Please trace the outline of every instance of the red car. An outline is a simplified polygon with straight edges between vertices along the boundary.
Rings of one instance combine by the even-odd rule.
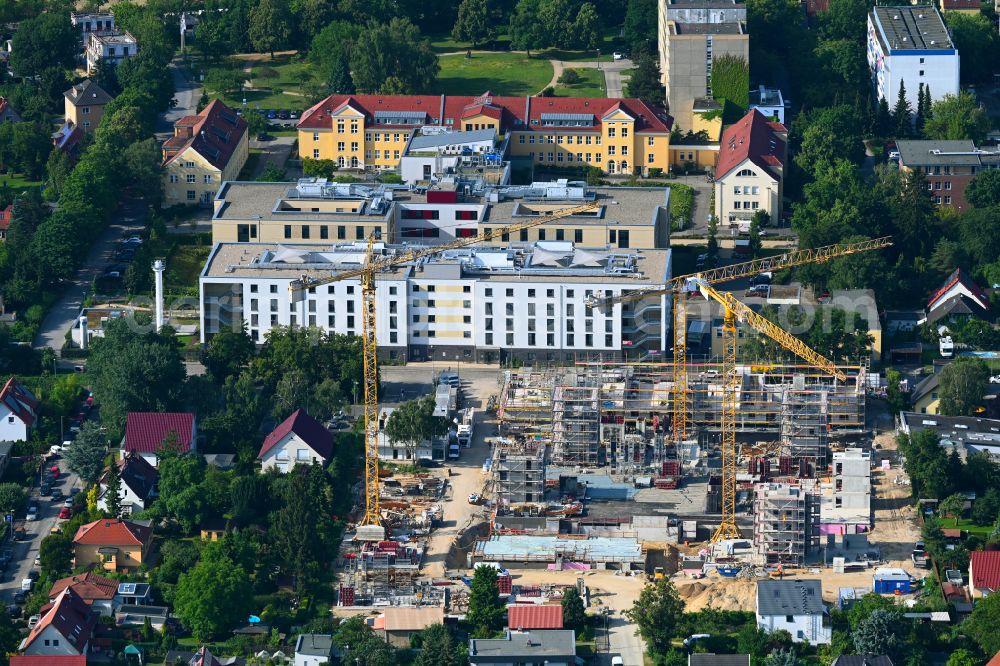
[[[68,507],[63,507],[60,511],[58,515],[59,519],[68,519],[72,517],[72,509]]]

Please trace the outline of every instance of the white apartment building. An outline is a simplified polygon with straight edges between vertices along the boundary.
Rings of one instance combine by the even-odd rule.
[[[91,32],[85,43],[85,52],[87,71],[92,72],[96,71],[99,62],[108,60],[111,64],[118,65],[123,61],[138,54],[138,46],[135,38],[129,32],[117,32],[103,33]]]
[[[868,14],[867,45],[867,58],[873,85],[880,100],[885,98],[891,108],[897,98],[901,82],[905,87],[907,99],[912,109],[916,111],[918,90],[921,83],[929,87],[933,102],[949,94],[956,95],[959,91],[959,53],[937,8],[932,5],[877,6]]]
[[[667,295],[661,295],[609,307],[588,307],[588,299],[662,285],[671,278],[670,250],[583,249],[570,242],[538,241],[526,247],[488,247],[448,251],[415,264],[404,264],[376,275],[377,339],[381,354],[391,359],[470,361],[492,363],[515,357],[528,361],[564,362],[582,358],[621,358],[626,352],[633,356],[667,349]],[[254,339],[262,343],[271,327],[293,325],[314,326],[328,332],[362,335],[362,301],[360,280],[351,279],[310,288],[302,301],[291,303],[288,284],[304,275],[320,279],[344,269],[355,269],[365,261],[365,242],[334,246],[223,243],[215,245],[200,276],[201,340],[203,344],[223,327],[245,325]],[[378,243],[375,250],[382,256],[394,254],[403,248]]]
[[[872,521],[871,510],[871,452],[856,448],[847,448],[846,450],[833,453],[833,473],[829,483],[821,483],[820,530],[822,535],[833,534],[837,535],[865,533],[871,528]]]
[[[88,37],[91,33],[108,34],[114,32],[115,28],[115,20],[112,12],[99,12],[81,13],[73,12],[70,17],[72,25],[79,29],[86,45]]]

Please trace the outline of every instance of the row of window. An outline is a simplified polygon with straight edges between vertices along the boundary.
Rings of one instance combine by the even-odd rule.
[[[514,324],[513,312],[508,308],[507,317],[505,320],[505,330],[508,332],[513,332],[515,327]],[[485,320],[484,330],[491,333],[494,329],[494,321],[492,317],[487,316]],[[594,332],[594,320],[588,317],[585,321],[584,331],[588,333]],[[536,332],[536,319],[530,317],[527,321],[527,330],[530,332]],[[555,332],[555,319],[546,319],[546,330],[549,332]],[[575,332],[575,320],[571,319],[566,321],[566,331],[570,333]],[[613,333],[613,319],[605,319],[605,333]],[[488,311],[487,315],[492,314]],[[465,323],[471,323],[469,320]]]
[[[759,195],[759,186],[741,186],[737,185],[733,187],[735,195]]]
[[[757,210],[759,207],[759,202],[755,201],[742,201],[742,209],[747,210]],[[734,200],[732,208],[735,210],[741,209],[741,202],[738,200]]]
[[[197,178],[196,174],[186,174],[186,183],[190,184],[194,184],[197,182]],[[213,176],[209,174],[203,174],[203,184],[211,184],[213,181]],[[170,174],[169,179],[169,183],[180,183],[179,176],[175,174]]]
[[[311,238],[312,226],[308,225],[300,225],[300,238],[304,240]],[[366,227],[359,225],[355,227],[355,240],[364,240],[367,236]],[[327,225],[319,225],[319,239],[325,240],[330,238],[330,227]],[[347,238],[347,228],[344,224],[336,227],[338,240],[343,240]],[[284,227],[284,239],[293,239],[293,225],[287,223]],[[372,230],[377,238],[381,236],[381,227],[375,226]]]
[[[506,333],[504,339],[506,348],[514,347],[515,343],[513,333]],[[546,334],[545,339],[545,346],[550,347],[556,347],[555,334]],[[538,346],[538,336],[534,333],[529,333],[527,342],[528,346],[533,347]],[[485,333],[484,338],[484,344],[488,346],[495,346],[494,333]],[[593,334],[586,334],[584,337],[584,347],[594,347],[594,338]],[[575,334],[566,334],[565,347],[571,347],[575,346]],[[605,347],[614,347],[614,335],[605,335]]]
[[[951,205],[952,201],[952,196],[946,196],[942,197],[940,196],[934,196],[934,203],[938,204]]]
[[[952,190],[952,181],[936,181],[934,182],[928,182],[928,190]]]

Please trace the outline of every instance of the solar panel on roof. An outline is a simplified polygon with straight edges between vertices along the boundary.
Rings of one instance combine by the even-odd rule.
[[[136,591],[136,583],[121,583],[118,590],[119,594],[126,595],[133,595]]]
[[[409,111],[376,111],[374,115],[376,122],[381,122],[389,124],[422,124],[426,117],[425,113]]]
[[[569,126],[591,126],[595,123],[593,114],[554,113],[542,113],[541,116],[542,123],[546,125]]]
[[[210,126],[209,130],[224,142],[228,142],[228,133],[224,131],[220,128],[215,126]]]
[[[225,120],[231,124],[236,125],[238,121],[235,115],[224,112],[220,112],[220,116]]]

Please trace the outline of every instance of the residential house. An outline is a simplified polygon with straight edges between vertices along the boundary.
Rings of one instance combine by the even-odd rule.
[[[113,600],[113,605],[117,608],[127,605],[138,606],[149,604],[152,600],[152,589],[149,583],[125,582],[118,584],[115,596]]]
[[[940,388],[939,377],[940,373],[936,368],[934,374],[926,377],[915,386],[911,395],[911,402],[914,410],[922,414],[937,414],[940,406]]]
[[[164,205],[189,204],[211,205],[214,195],[224,181],[236,180],[249,155],[247,124],[238,114],[219,100],[214,100],[196,115],[183,117],[175,123],[173,135],[162,146]]]
[[[780,630],[788,631],[795,642],[807,641],[813,645],[830,644],[832,637],[832,627],[823,600],[820,580],[809,580],[762,580],[757,583],[757,589],[755,610],[757,623],[760,628],[770,633]]]
[[[525,632],[507,631],[502,638],[488,639],[470,639],[468,654],[470,666],[521,664],[525,666],[573,666],[576,662],[576,651],[575,632],[571,630],[536,630]]]
[[[5,97],[0,96],[0,123],[5,122],[21,122],[22,119],[10,103]]]
[[[275,468],[282,472],[287,472],[297,464],[309,465],[317,463],[325,467],[333,455],[333,436],[321,423],[301,409],[298,409],[275,428],[265,439],[258,455],[263,471]]]
[[[121,459],[115,462],[121,482],[119,496],[121,511],[125,515],[144,510],[157,495],[156,486],[158,479],[158,470],[138,453],[133,451],[125,454]],[[104,511],[108,511],[108,478],[109,472],[105,471],[99,482],[98,508]]]
[[[90,12],[82,13],[72,12],[70,17],[72,25],[78,28],[85,43],[91,33],[104,34],[109,34],[114,32],[115,28],[115,23],[114,14],[108,10],[101,12]]]
[[[36,655],[32,656],[24,655],[10,655],[9,660],[9,666],[87,666],[87,659],[85,655]]]
[[[115,625],[121,627],[143,627],[147,619],[154,630],[160,632],[166,626],[169,616],[169,608],[165,606],[144,605],[136,604],[122,604],[115,609]]]
[[[14,207],[12,202],[6,208],[0,209],[0,241],[5,241],[12,221]]]
[[[33,394],[23,385],[19,383],[15,377],[11,376],[0,391],[0,441],[27,441],[38,416],[37,411],[40,404]]]
[[[759,210],[768,213],[773,223],[778,223],[782,217],[782,203],[785,165],[787,161],[787,131],[784,125],[769,119],[757,110],[753,109],[724,131],[720,143],[718,161],[715,168],[715,215],[721,224],[748,229],[751,218]]]
[[[409,647],[411,636],[434,624],[442,624],[444,620],[444,611],[442,607],[389,607],[383,610],[383,614],[375,618],[372,627],[374,631],[388,642],[391,646],[403,648]]]
[[[202,541],[218,541],[225,537],[229,530],[230,525],[228,520],[223,518],[203,520],[200,526],[200,537]]]
[[[959,91],[959,53],[937,8],[926,5],[876,6],[868,13],[867,28],[867,57],[872,83],[879,100],[886,100],[892,107],[902,85],[905,89],[906,99],[912,109],[917,109],[917,94],[921,83],[928,87],[933,101],[938,101],[946,95],[957,95]]]
[[[874,655],[841,655],[832,661],[831,666],[894,666],[892,661],[888,656],[884,655],[872,656]]]
[[[148,521],[133,521],[117,519],[103,519],[80,526],[73,539],[75,560],[74,567],[87,567],[94,566],[104,570],[121,572],[135,570],[144,562],[149,550],[153,531]]]
[[[901,173],[918,172],[923,174],[933,201],[938,205],[958,211],[968,210],[971,206],[965,198],[965,189],[977,174],[1000,165],[1000,153],[996,149],[978,148],[970,139],[958,140],[897,140],[897,148],[899,169]]]
[[[334,656],[334,649],[331,634],[300,634],[296,640],[294,655],[294,666],[322,666],[333,662]]]
[[[691,653],[688,659],[688,666],[750,666],[750,656],[748,655],[700,653]]]
[[[541,629],[563,629],[563,610],[561,604],[512,604],[507,607],[508,617],[508,628],[519,631]]]
[[[51,135],[52,143],[55,148],[71,156],[76,156],[79,150],[84,137],[85,133],[80,127],[69,121],[66,121]]]
[[[785,103],[781,89],[776,88],[768,88],[763,85],[759,85],[756,89],[750,89],[749,104],[750,109],[756,109],[769,119],[778,123],[785,124]]]
[[[92,73],[97,71],[99,63],[106,62],[117,66],[126,60],[138,54],[139,47],[135,38],[129,32],[121,32],[114,31],[102,33],[91,32],[85,44],[85,55],[87,71]]]
[[[970,595],[973,599],[985,597],[1000,589],[1000,551],[974,551],[970,553],[969,574],[969,581],[968,586]]]
[[[158,454],[163,452],[165,445],[169,443],[173,450],[182,454],[196,449],[196,422],[192,413],[129,412],[127,416],[125,435],[122,442],[123,456],[134,452],[155,468],[158,464]]]
[[[113,98],[101,86],[91,79],[86,79],[64,92],[65,121],[81,129],[87,133],[92,133],[97,129],[103,116],[104,108]]]
[[[938,5],[941,12],[952,11],[972,15],[977,15],[981,13],[981,8],[982,4],[976,0],[939,0]]]
[[[19,646],[19,651],[28,656],[86,655],[92,635],[98,621],[98,615],[72,589],[68,588],[63,590],[53,603],[41,609],[42,617]]]
[[[87,572],[56,580],[49,592],[49,601],[54,602],[65,589],[72,589],[84,602],[101,615],[109,616],[113,613],[115,596],[118,588],[118,582],[100,575],[93,572]]]
[[[593,166],[611,174],[649,173],[653,169],[668,171],[672,117],[638,99],[625,99],[497,96],[487,92],[479,96],[415,95],[331,95],[303,113],[297,125],[299,157],[332,160],[339,168],[362,169],[396,169],[413,136],[424,127],[438,127],[445,131],[471,132],[492,129],[499,135],[509,136],[510,156],[529,159],[536,166]]]
[[[169,651],[166,656],[165,664],[172,666],[180,663],[186,666],[243,666],[247,661],[240,657],[219,657],[214,655],[207,647],[203,646],[194,652],[176,651]]]
[[[956,268],[928,301],[926,317],[922,323],[934,326],[936,330],[950,322],[967,320],[971,318],[984,319],[989,318],[989,298],[986,292],[980,287],[960,268]]]

